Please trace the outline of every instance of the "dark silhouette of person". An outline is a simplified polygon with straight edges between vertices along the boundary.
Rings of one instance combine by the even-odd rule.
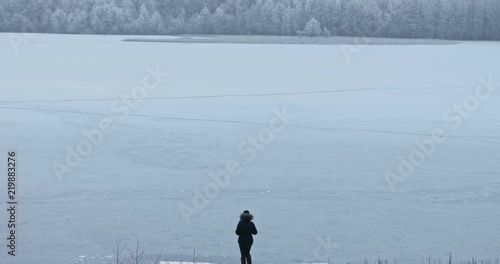
[[[238,241],[241,254],[241,264],[252,264],[252,259],[250,253],[251,248],[253,243],[253,235],[257,235],[257,230],[254,223],[252,221],[254,216],[246,209],[240,216],[240,220],[238,224],[235,233],[239,236]]]

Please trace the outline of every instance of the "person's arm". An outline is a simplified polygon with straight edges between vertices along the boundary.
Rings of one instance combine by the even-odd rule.
[[[252,221],[252,234],[255,235],[258,233],[258,232],[254,223]]]
[[[238,223],[235,233],[237,234],[235,235],[240,235],[240,223]]]

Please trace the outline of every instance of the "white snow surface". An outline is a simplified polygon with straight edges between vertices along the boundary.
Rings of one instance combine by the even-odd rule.
[[[0,246],[2,263],[75,263],[81,255],[101,257],[110,255],[114,242],[121,240],[132,246],[138,238],[151,255],[163,249],[168,254],[189,256],[194,246],[201,255],[237,257],[239,253],[234,232],[240,211],[247,209],[253,213],[258,231],[252,251],[255,263],[286,263],[325,262],[328,254],[333,263],[361,263],[365,257],[370,260],[381,258],[400,263],[419,263],[426,257],[446,259],[450,251],[458,261],[473,257],[496,261],[500,246],[500,95],[498,90],[454,130],[443,119],[443,114],[473,94],[481,76],[500,80],[500,44],[496,42],[465,42],[456,45],[396,46],[360,46],[348,63],[339,45],[271,45],[148,43],[122,42],[123,36],[32,35],[15,50],[9,42],[13,35],[0,34],[0,152],[4,161],[8,150],[16,150],[18,154],[18,252],[15,258],[6,255],[6,246]],[[117,99],[142,83],[147,67],[157,65],[169,75],[160,87],[147,93],[149,98],[225,95],[240,95],[356,89],[356,91],[286,95],[164,99],[141,101],[125,121],[110,115],[112,101],[50,101],[70,99]],[[395,192],[391,191],[384,177],[385,171],[395,171],[400,163],[398,156],[406,157],[417,148],[414,141],[429,138],[424,134],[436,128],[443,128],[451,138],[437,148]],[[59,180],[53,170],[53,162],[65,163],[66,146],[74,147],[85,138],[83,131],[96,129],[104,117],[112,118],[116,127],[78,166]],[[193,205],[194,192],[214,183],[208,172],[223,168],[232,160],[242,161],[242,171],[205,206],[194,212],[188,224],[180,214],[179,204]],[[268,123],[273,117],[273,109],[285,108],[297,117],[249,163],[238,151],[238,145],[266,128],[255,123]],[[1,180],[0,203],[6,203],[6,180]],[[3,239],[6,231],[4,212],[0,216],[0,234]],[[165,116],[185,118],[181,121],[147,116]],[[249,122],[245,123],[217,122],[213,119]],[[43,102],[5,102],[26,100]],[[325,248],[322,241],[333,242]]]

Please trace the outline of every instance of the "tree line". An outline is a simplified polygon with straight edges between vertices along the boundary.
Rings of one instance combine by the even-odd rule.
[[[500,0],[494,0],[139,0],[0,0],[0,32],[11,32],[64,33],[77,34],[138,34],[142,35],[189,34],[281,35],[286,36],[302,35],[313,36],[344,36],[451,39],[468,40],[500,40]]]

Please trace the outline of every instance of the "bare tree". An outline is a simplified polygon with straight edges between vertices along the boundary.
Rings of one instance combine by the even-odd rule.
[[[142,263],[144,259],[145,251],[144,247],[141,247],[140,244],[139,240],[136,240],[136,246],[134,250],[133,251],[131,250],[127,247],[127,251],[128,251],[130,256],[130,260],[131,264],[140,264]]]
[[[123,257],[123,255],[122,254],[126,247],[126,245],[122,244],[122,242],[121,241],[117,241],[115,244],[115,245],[112,250],[113,252],[113,258],[112,263],[119,264],[124,264]]]

